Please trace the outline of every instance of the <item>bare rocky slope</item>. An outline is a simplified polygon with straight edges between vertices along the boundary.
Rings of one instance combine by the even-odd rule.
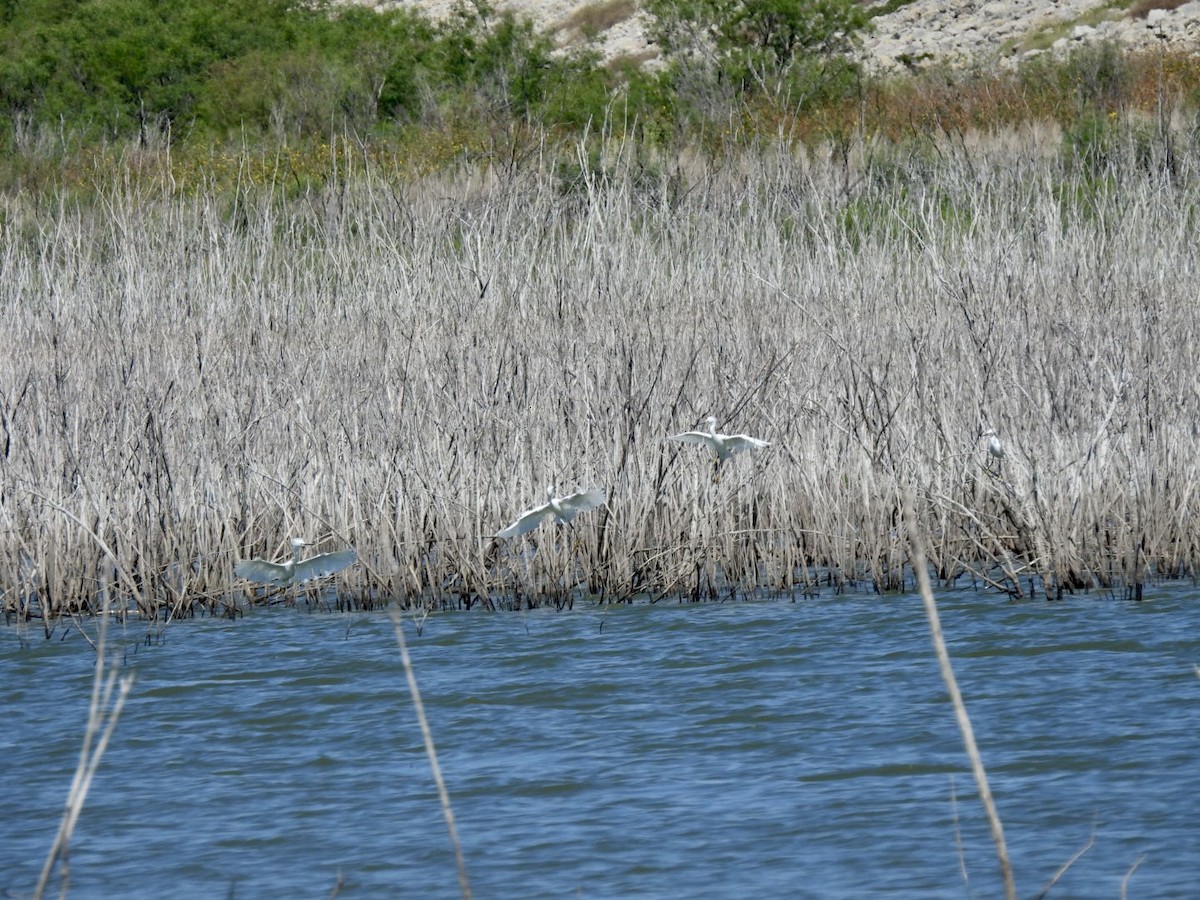
[[[864,38],[863,58],[873,71],[901,70],[940,62],[1008,65],[1038,53],[1058,51],[1089,42],[1111,40],[1132,48],[1166,47],[1194,52],[1200,50],[1200,0],[1179,4],[1177,0],[1146,0],[1122,5],[1106,0],[917,0],[895,11],[873,19],[873,31]],[[646,38],[646,20],[638,0],[491,0],[494,7],[526,14],[565,46],[592,41],[606,59],[627,58],[650,65],[659,57],[657,47]],[[374,6],[409,5],[440,18],[448,13],[454,0],[391,0]]]
[[[1190,2],[1167,10],[1165,1],[1150,10],[1144,2],[1117,9],[1109,0],[919,0],[887,15],[876,17],[874,31],[863,44],[869,66],[884,70],[935,62],[1011,64],[1039,53],[1061,51],[1080,44],[1109,40],[1130,48],[1145,49],[1162,46],[1191,51],[1200,49],[1200,2]]]

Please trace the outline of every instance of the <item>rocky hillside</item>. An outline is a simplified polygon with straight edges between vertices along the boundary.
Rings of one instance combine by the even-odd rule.
[[[875,31],[863,42],[869,66],[878,70],[897,69],[929,62],[997,61],[1010,64],[1039,53],[1063,50],[1082,43],[1109,40],[1140,50],[1162,45],[1194,51],[1200,48],[1200,2],[1177,3],[1170,0],[1141,0],[1116,9],[1110,0],[919,0],[875,19]]]
[[[597,47],[606,59],[613,60],[623,57],[644,63],[658,59],[658,50],[646,37],[646,17],[640,10],[640,0],[488,0],[493,7],[502,11],[512,10],[530,18],[542,29],[553,33],[561,46],[574,46],[591,42]],[[447,16],[456,0],[390,0],[383,2],[368,0],[347,0],[347,2],[362,2],[381,7],[403,6],[418,9],[436,18]]]
[[[897,70],[942,61],[1011,63],[1041,52],[1061,50],[1080,43],[1111,39],[1136,49],[1165,45],[1178,49],[1200,50],[1200,0],[1134,0],[1124,3],[1105,0],[915,0],[897,10],[874,18],[874,32],[864,40],[865,61],[875,71]],[[592,40],[608,60],[624,57],[649,64],[658,58],[658,49],[646,39],[645,19],[636,0],[491,0],[496,9],[520,11],[554,34],[562,45],[575,45]],[[454,0],[393,0],[383,6],[401,4],[417,7],[435,16],[444,16]]]

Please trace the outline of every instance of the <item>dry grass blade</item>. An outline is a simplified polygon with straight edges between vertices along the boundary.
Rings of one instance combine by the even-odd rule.
[[[401,654],[409,689],[413,700],[414,708],[423,737],[425,749],[431,768],[449,835],[454,850],[459,884],[464,900],[469,900],[472,896],[467,874],[465,862],[448,793],[441,772],[431,731],[429,727],[405,639],[400,612],[392,610],[392,619]]]
[[[909,539],[911,563],[916,576],[941,674],[951,700],[966,752],[968,756],[994,843],[1004,884],[1006,900],[1016,900],[1016,886],[1001,823],[989,786],[985,769],[975,738],[967,710],[956,680],[941,628],[936,602],[929,581],[924,541],[915,513],[912,495],[910,491],[905,497],[904,515]]]
[[[120,677],[115,700],[112,693],[118,684],[119,665],[112,663],[106,674],[106,633],[108,616],[104,613],[100,617],[100,633],[96,643],[96,660],[92,694],[84,740],[59,829],[43,867],[33,895],[34,900],[42,898],[54,872],[55,864],[61,861],[62,891],[65,895],[69,882],[69,873],[67,862],[70,840],[84,805],[91,783],[106,749],[134,680],[134,675]]]

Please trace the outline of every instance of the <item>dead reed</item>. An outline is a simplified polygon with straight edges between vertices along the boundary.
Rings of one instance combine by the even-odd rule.
[[[83,743],[59,828],[43,867],[33,894],[34,900],[41,900],[57,869],[61,886],[60,894],[65,897],[70,883],[69,846],[93,779],[116,725],[134,680],[133,674],[119,677],[120,663],[108,658],[109,649],[106,642],[108,615],[100,615],[97,640],[93,646],[96,658],[91,698]]]
[[[918,587],[923,603],[941,675],[947,690],[980,797],[996,849],[998,862],[1004,884],[1006,900],[1016,900],[1017,895],[1014,876],[1001,821],[995,804],[969,715],[955,676],[940,623],[940,617],[929,579],[924,537],[915,523],[913,492],[907,491],[904,498],[904,514],[907,539]]]
[[[472,894],[461,844],[459,840],[452,807],[437,758],[435,743],[425,715],[423,702],[405,640],[402,620],[399,613],[393,608],[392,619],[416,716],[423,738],[424,746],[438,794],[449,836],[455,855],[460,892],[465,900],[471,900]]]
[[[345,154],[327,188],[301,191],[284,177],[221,194],[118,178],[88,197],[10,196],[0,213],[0,599],[7,616],[53,623],[66,612],[95,611],[104,589],[126,610],[161,619],[201,612],[235,614],[250,597],[232,575],[235,557],[283,555],[288,536],[358,549],[361,563],[339,576],[340,593],[300,593],[307,603],[491,608],[599,598],[725,598],[751,592],[908,587],[900,497],[911,486],[936,579],[986,584],[1015,596],[1092,589],[1137,592],[1148,579],[1194,575],[1200,538],[1195,510],[1199,381],[1195,374],[1200,149],[1189,133],[1173,136],[1169,158],[1130,123],[1097,156],[1082,156],[1050,128],[898,146],[865,139],[812,152],[777,146],[708,164],[687,156],[649,158],[627,145],[608,146],[571,181],[553,160],[403,183],[377,164]],[[600,511],[508,544],[488,537],[549,487],[604,487],[610,502]],[[713,413],[723,426],[771,439],[771,449],[732,460],[716,483],[701,451],[663,440]],[[990,426],[1005,440],[1006,458],[991,460],[979,436]]]

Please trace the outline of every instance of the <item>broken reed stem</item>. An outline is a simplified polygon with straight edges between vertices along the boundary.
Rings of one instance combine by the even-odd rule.
[[[94,776],[106,749],[134,680],[133,674],[121,677],[115,702],[112,697],[120,667],[115,662],[106,674],[106,636],[108,615],[102,611],[100,618],[100,628],[95,650],[96,659],[91,700],[83,744],[58,831],[42,870],[33,895],[34,900],[42,898],[52,876],[56,862],[62,861],[62,893],[66,893],[69,881],[69,872],[66,861],[71,837],[80,815]]]
[[[1126,900],[1127,896],[1128,886],[1129,881],[1145,859],[1145,854],[1141,854],[1133,863],[1122,878],[1120,893],[1120,900]]]
[[[958,859],[960,873],[964,883],[964,888],[969,887],[969,876],[966,865],[964,847],[958,814],[956,789],[953,774],[950,779],[952,817],[956,851]]]
[[[458,879],[462,895],[467,900],[472,896],[467,874],[465,862],[448,793],[441,772],[432,735],[425,714],[418,685],[407,648],[399,611],[392,610],[392,619],[401,654],[407,680],[432,773],[437,788],[444,817],[455,854]]]
[[[956,681],[942,631],[936,603],[930,584],[923,538],[915,513],[915,503],[910,489],[904,499],[904,513],[909,538],[911,562],[917,579],[942,677],[950,697],[958,724],[995,845],[1000,869],[1004,883],[1006,900],[1016,900],[1016,886],[1000,819],[998,815],[966,707]]]
[[[1050,890],[1054,887],[1069,868],[1095,845],[1095,835],[1094,830],[1085,844],[1070,857],[1051,877],[1035,896],[1033,900],[1042,900],[1049,895]]]

